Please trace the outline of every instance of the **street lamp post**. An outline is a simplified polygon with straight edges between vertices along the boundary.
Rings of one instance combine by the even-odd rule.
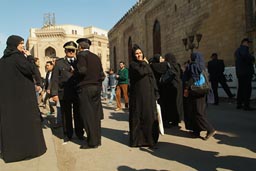
[[[185,47],[185,49],[186,51],[191,50],[191,53],[193,53],[193,49],[195,48],[197,49],[199,48],[199,44],[202,38],[202,34],[195,34],[197,35],[193,35],[186,37],[188,38],[183,38],[182,40]],[[194,39],[196,36],[196,43],[194,43]]]

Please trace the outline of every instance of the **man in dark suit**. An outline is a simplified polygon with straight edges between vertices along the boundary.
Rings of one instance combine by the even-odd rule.
[[[45,109],[46,107],[48,111],[49,110],[47,114],[53,114],[54,112],[53,104],[50,101],[51,94],[50,91],[51,85],[51,81],[52,73],[54,66],[52,61],[48,61],[46,62],[46,66],[47,74],[46,72],[45,83],[44,88],[46,95],[45,93],[45,97],[43,101],[43,102],[45,106]]]
[[[78,62],[77,65],[77,73],[79,77],[79,81],[78,85],[79,89],[78,91],[79,99],[79,104],[80,112],[83,122],[84,127],[87,135],[87,146],[84,145],[80,147],[81,149],[88,148],[96,148],[101,145],[101,119],[103,119],[103,112],[101,100],[101,96],[102,82],[104,79],[105,74],[104,74],[101,61],[99,57],[95,54],[89,51],[89,48],[91,44],[90,40],[86,38],[81,38],[76,41],[79,45],[79,51],[77,55]]]
[[[224,61],[220,59],[218,59],[218,57],[217,53],[213,53],[211,56],[212,60],[211,59],[208,63],[208,72],[210,76],[210,79],[212,88],[214,95],[214,104],[217,105],[219,104],[218,87],[218,83],[220,83],[222,87],[228,96],[229,98],[233,98],[235,95],[231,93],[231,92],[226,82],[226,79],[224,74],[223,73],[225,69]]]
[[[237,109],[241,109],[242,108],[247,111],[255,110],[250,106],[250,100],[252,89],[252,81],[253,75],[255,71],[254,70],[253,63],[254,65],[255,60],[254,56],[251,55],[249,51],[249,43],[253,43],[252,42],[249,38],[244,38],[241,42],[241,44],[239,48],[235,51],[235,61],[236,73],[238,80],[238,84],[237,103]]]
[[[51,94],[54,101],[58,103],[58,99],[60,103],[62,117],[64,136],[64,140],[71,140],[73,135],[72,112],[73,112],[74,123],[75,131],[77,137],[82,140],[84,132],[83,129],[83,125],[79,114],[78,97],[76,88],[77,86],[77,79],[74,74],[74,71],[76,68],[77,61],[75,57],[77,46],[75,42],[71,41],[65,43],[63,47],[64,47],[66,55],[64,58],[57,60],[55,66],[53,70],[52,77]]]

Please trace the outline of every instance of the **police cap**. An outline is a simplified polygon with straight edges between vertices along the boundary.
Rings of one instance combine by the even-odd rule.
[[[91,41],[89,39],[85,38],[80,38],[76,41],[77,43],[84,42],[85,42],[89,44],[90,45],[91,45]]]
[[[68,49],[77,49],[77,44],[73,41],[68,41],[70,42],[66,42],[63,46],[63,48]]]

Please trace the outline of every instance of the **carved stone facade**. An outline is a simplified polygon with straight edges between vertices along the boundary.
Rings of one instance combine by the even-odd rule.
[[[254,43],[252,50],[256,53],[255,41],[256,43],[255,25],[251,25],[250,29],[248,29],[248,20],[245,18],[249,16],[255,18],[255,0],[241,0],[237,1],[231,0],[220,1],[212,0],[139,0],[119,21],[108,33],[110,48],[110,53],[111,67],[118,68],[118,63],[122,60],[129,64],[131,49],[132,45],[136,43],[143,49],[144,53],[148,58],[152,57],[155,52],[161,53],[163,55],[169,52],[174,53],[177,58],[178,62],[182,63],[189,59],[190,51],[186,51],[182,41],[183,38],[200,33],[202,37],[199,48],[193,51],[201,51],[207,62],[210,58],[210,55],[214,52],[218,53],[220,58],[224,59],[226,66],[230,66],[234,65],[234,52],[241,42],[242,38],[247,37],[254,39]],[[252,8],[253,13],[248,13],[247,8]]]
[[[65,55],[63,46],[66,42],[71,41],[75,41],[79,38],[84,37],[90,39],[92,43],[90,50],[94,53],[98,55],[101,59],[104,70],[108,70],[110,65],[109,58],[109,46],[107,34],[107,31],[99,28],[93,27],[86,27],[86,28],[78,26],[72,25],[57,25],[53,26],[48,26],[41,28],[30,28],[30,35],[26,44],[26,48],[30,51],[32,55],[39,58],[40,62],[40,70],[42,77],[45,77],[45,63],[55,57],[64,57]]]

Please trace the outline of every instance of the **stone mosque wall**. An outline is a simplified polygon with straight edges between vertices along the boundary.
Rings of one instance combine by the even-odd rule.
[[[110,49],[110,59],[111,67],[118,68],[119,61],[124,61],[129,64],[129,42],[138,44],[143,50],[148,59],[153,56],[153,32],[155,20],[160,23],[160,30],[161,54],[164,55],[166,53],[171,52],[175,54],[177,59],[181,64],[189,59],[190,51],[186,51],[182,41],[183,38],[199,33],[202,34],[202,38],[200,42],[199,49],[195,49],[194,51],[200,51],[204,56],[206,61],[210,60],[210,55],[214,52],[218,53],[220,58],[224,59],[226,66],[234,66],[234,52],[244,37],[252,37],[256,43],[255,32],[249,32],[246,29],[246,25],[245,0],[140,0],[130,9],[108,33]]]

